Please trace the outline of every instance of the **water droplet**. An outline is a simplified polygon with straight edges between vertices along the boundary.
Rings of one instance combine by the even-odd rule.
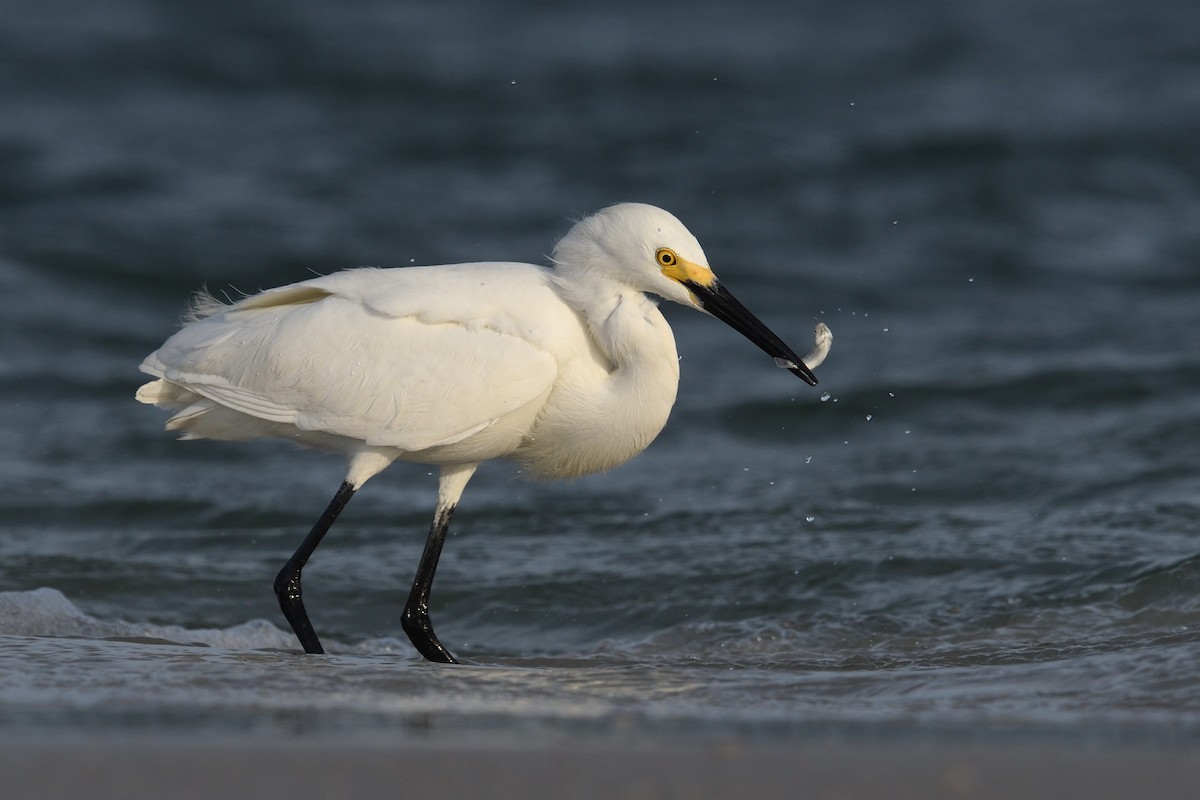
[[[815,516],[811,514],[810,514],[805,517],[806,521],[811,523],[815,521]]]
[[[827,392],[823,392],[820,397],[820,402],[826,402],[831,399],[831,394]]]
[[[812,457],[811,455],[805,459],[805,463],[807,464],[811,463]]]
[[[872,420],[873,415],[869,414],[867,414],[865,418],[868,421]]]

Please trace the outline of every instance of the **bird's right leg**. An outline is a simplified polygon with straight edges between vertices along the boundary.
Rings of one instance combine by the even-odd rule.
[[[435,573],[454,508],[439,505],[419,565],[411,592],[403,610],[401,621],[402,627],[418,651],[429,661],[454,664],[459,662],[438,639],[429,616],[429,598]]]
[[[402,627],[418,651],[429,661],[454,664],[459,662],[438,639],[429,616],[429,603],[433,580],[453,513],[467,483],[477,468],[477,464],[443,466],[439,480],[438,499],[435,516],[401,620]]]
[[[279,572],[274,582],[274,590],[283,613],[291,625],[306,653],[319,655],[324,651],[309,619],[302,601],[301,571],[333,523],[355,492],[355,486],[348,481],[343,483],[336,494],[303,542]]]

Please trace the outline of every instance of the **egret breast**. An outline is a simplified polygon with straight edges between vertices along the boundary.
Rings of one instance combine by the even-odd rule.
[[[575,354],[561,362],[558,379],[520,449],[512,456],[536,477],[549,479],[572,478],[616,467],[642,452],[664,428],[677,395],[679,375],[678,355],[671,330],[655,305],[639,293],[632,300],[606,317],[598,336],[589,335],[588,325],[580,328],[579,333],[587,338],[587,344],[577,343],[563,351]]]

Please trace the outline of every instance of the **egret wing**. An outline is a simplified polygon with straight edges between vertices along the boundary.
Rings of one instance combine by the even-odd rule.
[[[438,281],[418,270],[352,271],[259,294],[184,327],[143,364],[143,369],[227,408],[262,420],[293,425],[300,430],[325,432],[411,452],[456,443],[505,420],[525,417],[548,394],[558,372],[555,358],[515,332],[520,327],[482,293],[470,290],[450,271]],[[387,286],[396,297],[406,297],[405,309],[386,310],[370,305],[371,286]],[[414,271],[422,279],[406,286],[395,278]],[[433,307],[440,313],[404,313]],[[457,291],[458,303],[445,300]],[[422,303],[421,293],[437,300]]]

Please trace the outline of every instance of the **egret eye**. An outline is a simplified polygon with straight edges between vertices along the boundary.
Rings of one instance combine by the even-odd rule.
[[[656,253],[656,259],[661,267],[674,267],[678,262],[678,258],[674,252],[667,248],[659,248]]]

